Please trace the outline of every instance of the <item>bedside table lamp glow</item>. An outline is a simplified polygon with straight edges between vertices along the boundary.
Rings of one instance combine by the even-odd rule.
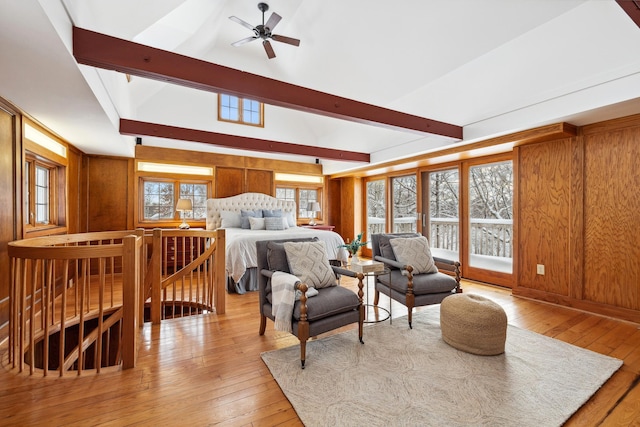
[[[192,211],[192,200],[190,199],[179,199],[176,206],[176,211],[179,211],[181,214],[182,222],[179,227],[181,229],[189,229],[190,227],[188,223],[186,221],[184,212],[187,211]]]

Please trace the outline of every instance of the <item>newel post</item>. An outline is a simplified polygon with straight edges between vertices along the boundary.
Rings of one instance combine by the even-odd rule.
[[[150,274],[152,279],[151,288],[151,305],[150,309],[151,313],[151,320],[153,324],[160,324],[161,320],[161,294],[162,278],[161,274],[162,268],[162,230],[156,227],[153,231],[152,252],[149,275]]]
[[[123,369],[127,369],[135,367],[137,355],[138,318],[139,298],[139,282],[140,256],[140,250],[142,243],[142,238],[134,235],[123,237],[122,281],[123,279],[123,321],[122,344],[122,351]]]
[[[226,249],[225,233],[225,229],[217,229],[214,243],[216,246],[214,254],[214,273],[215,281],[214,288],[215,290],[214,303],[216,314],[224,314],[226,309],[226,257],[225,253]]]

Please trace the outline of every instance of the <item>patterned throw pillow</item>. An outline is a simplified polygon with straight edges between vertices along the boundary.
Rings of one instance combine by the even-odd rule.
[[[393,250],[396,260],[403,264],[413,266],[413,274],[434,273],[438,272],[432,256],[427,238],[423,236],[418,237],[404,238],[398,238],[390,239],[389,242]]]
[[[286,222],[285,218],[279,217],[265,217],[264,219],[265,225],[265,229],[268,230],[283,230],[285,229],[284,225]]]
[[[324,242],[319,241],[315,242],[285,242],[284,247],[289,264],[290,272],[299,278],[301,282],[318,289],[332,286],[336,286],[336,277],[330,265],[326,252]]]

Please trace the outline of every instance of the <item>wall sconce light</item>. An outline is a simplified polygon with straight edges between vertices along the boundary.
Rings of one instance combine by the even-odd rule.
[[[188,223],[186,222],[185,218],[184,211],[192,211],[193,207],[192,206],[192,200],[190,199],[179,199],[176,206],[176,211],[182,212],[181,213],[182,222],[179,227],[181,229],[189,229],[190,227]]]
[[[309,222],[309,225],[316,225],[316,213],[321,211],[321,207],[319,203],[317,202],[311,202],[308,209],[311,213],[311,218]]]

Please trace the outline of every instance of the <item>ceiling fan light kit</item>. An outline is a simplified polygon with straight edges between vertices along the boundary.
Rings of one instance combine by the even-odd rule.
[[[262,13],[262,24],[255,26],[255,27],[243,20],[234,16],[230,16],[229,19],[253,31],[254,35],[237,41],[231,44],[234,46],[239,46],[258,39],[262,39],[262,44],[269,59],[276,57],[275,52],[269,40],[271,40],[296,46],[300,46],[300,41],[301,40],[271,33],[282,18],[274,12],[265,24],[265,13],[269,8],[268,4],[262,2],[258,4],[258,8]]]

